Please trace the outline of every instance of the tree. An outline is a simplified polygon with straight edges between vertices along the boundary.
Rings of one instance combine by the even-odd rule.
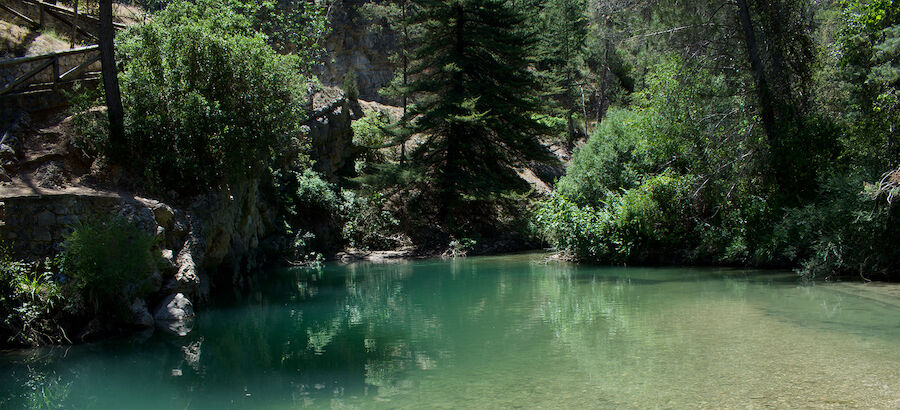
[[[300,69],[309,64],[296,55],[279,55],[267,42],[267,38],[254,29],[250,18],[235,11],[235,3],[215,0],[173,1],[149,23],[131,28],[122,34],[120,47],[123,63],[122,81],[123,99],[128,108],[126,137],[131,155],[125,165],[146,177],[150,188],[193,193],[259,175],[280,162],[297,157],[304,145],[299,128],[305,119],[304,104],[307,80]]]
[[[583,59],[588,31],[588,20],[586,14],[586,0],[548,0],[543,11],[544,26],[544,45],[547,56],[547,65],[554,81],[560,89],[558,97],[566,112],[567,128],[567,142],[571,145],[576,138],[575,113],[582,93],[578,91],[581,78],[580,68],[583,64]]]
[[[100,0],[100,34],[99,38],[100,46],[101,66],[109,124],[110,136],[109,140],[112,151],[116,156],[122,153],[124,141],[124,116],[117,74],[114,40],[115,34],[112,18],[112,0]]]
[[[392,81],[381,89],[379,93],[387,97],[398,98],[402,109],[402,118],[406,118],[409,102],[408,85],[410,81],[410,57],[413,47],[414,39],[419,38],[421,27],[413,21],[417,13],[417,4],[412,0],[402,0],[395,2],[367,3],[358,8],[361,14],[370,20],[382,20],[389,30],[394,32],[399,43],[391,58],[392,62],[398,66]],[[387,131],[395,135],[392,143],[400,145],[400,162],[404,164],[406,157],[406,145],[409,135],[403,132],[395,132],[397,129],[392,128]],[[401,130],[406,124],[401,122],[400,126]]]
[[[423,141],[411,152],[411,160],[435,182],[440,201],[440,216],[452,231],[464,200],[489,198],[504,191],[523,187],[512,167],[527,161],[546,158],[546,153],[537,138],[549,130],[531,115],[542,107],[540,86],[531,67],[535,59],[530,53],[535,45],[535,34],[524,27],[525,17],[501,0],[421,0],[418,20],[425,32],[421,44],[412,55],[410,74],[416,79],[409,84],[407,92],[420,97],[406,115],[410,133],[423,135]]]

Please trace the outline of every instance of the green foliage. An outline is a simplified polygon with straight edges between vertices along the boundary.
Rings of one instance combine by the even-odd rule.
[[[381,194],[363,195],[357,194],[351,191],[343,191],[344,203],[341,210],[344,219],[343,236],[347,245],[355,249],[368,250],[386,250],[395,249],[400,246],[408,244],[405,237],[400,232],[400,222],[387,207],[387,202]]]
[[[285,251],[290,259],[291,263],[312,267],[320,267],[324,261],[324,255],[314,249],[313,241],[315,240],[315,234],[301,229],[296,231],[289,228],[288,233],[293,235],[290,243]]]
[[[399,159],[399,153],[393,153],[388,151],[399,151],[396,147],[400,142],[393,142],[398,139],[395,134],[395,126],[386,112],[370,110],[363,117],[352,122],[353,138],[354,145],[363,148],[364,152],[358,159],[362,162],[357,164],[357,172],[366,172],[369,165],[384,163],[391,159]]]
[[[399,234],[399,222],[387,208],[387,200],[378,193],[359,194],[349,190],[341,190],[336,185],[323,180],[319,174],[308,169],[302,172],[278,171],[275,178],[280,201],[286,212],[287,234],[292,235],[291,252],[295,260],[310,259],[309,255],[312,251],[313,258],[324,250],[340,244],[363,250],[377,250],[392,249],[405,244],[405,237]]]
[[[464,238],[454,239],[449,242],[448,248],[442,255],[443,258],[449,258],[466,257],[468,252],[470,252],[474,247],[476,245],[477,241],[471,238],[463,237]]]
[[[4,244],[0,244],[0,319],[0,335],[9,338],[3,342],[35,345],[48,342],[48,333],[56,331],[47,329],[50,319],[61,310],[72,303],[66,303],[63,286],[54,279],[57,268],[55,261],[49,258],[41,263],[13,260]]]
[[[267,36],[267,43],[280,53],[291,53],[297,55],[301,70],[305,73],[312,72],[314,66],[323,60],[325,54],[324,41],[330,30],[327,21],[328,2],[311,0],[256,0],[247,2],[250,6],[248,12],[252,17],[253,27]]]
[[[298,69],[302,62],[295,56],[278,55],[266,42],[266,37],[254,30],[252,23],[234,4],[202,0],[196,2],[182,1],[171,3],[150,22],[130,29],[121,36],[118,46],[124,64],[120,77],[126,114],[127,139],[131,154],[129,164],[136,172],[143,173],[154,187],[191,192],[217,186],[234,178],[262,172],[277,158],[296,154],[302,147],[296,137],[303,119],[303,105],[306,82]]]
[[[806,278],[830,278],[840,275],[857,275],[867,278],[895,278],[899,272],[895,262],[900,255],[900,228],[896,222],[900,214],[896,206],[887,201],[887,194],[881,193],[861,173],[831,175],[822,182],[818,202],[789,210],[775,229],[775,247],[789,260],[801,262],[799,272]]]
[[[900,155],[900,145],[895,142],[898,138],[894,129],[900,118],[900,67],[897,62],[900,51],[900,5],[889,1],[845,1],[836,22],[841,27],[835,38],[836,45],[829,47],[828,51],[837,57],[837,61],[829,62],[835,66],[827,67],[833,75],[822,79],[822,89],[835,89],[840,91],[825,94],[825,106],[830,116],[842,120],[845,131],[840,139],[845,159],[864,166],[873,172],[897,166]]]
[[[597,208],[588,205],[580,206],[559,194],[554,194],[540,205],[535,217],[545,239],[558,249],[565,251],[575,258],[582,260],[610,263],[641,262],[645,263],[678,262],[685,260],[683,252],[687,244],[698,241],[692,231],[693,227],[688,207],[692,178],[663,174],[650,178],[638,187],[618,193],[609,193],[605,202]]]
[[[79,222],[62,243],[61,271],[72,279],[94,313],[119,314],[133,297],[144,297],[147,291],[148,279],[156,268],[157,259],[152,250],[153,244],[153,237],[122,217],[110,216],[87,222]]]
[[[646,151],[646,143],[639,134],[639,122],[644,120],[639,113],[621,109],[611,109],[593,136],[576,153],[564,177],[557,183],[557,193],[581,205],[603,202],[608,196],[619,190],[633,188],[639,183],[641,175],[650,169]]]
[[[103,103],[103,87],[87,88],[81,83],[76,83],[71,91],[62,91],[69,101],[68,113],[72,115],[74,128],[77,132],[73,141],[74,145],[88,155],[94,156],[108,151],[110,147],[106,146],[109,124],[109,120],[105,111],[99,108]]]
[[[507,2],[496,0],[424,0],[417,3],[422,8],[415,21],[423,27],[425,32],[413,56],[410,73],[414,79],[407,89],[408,93],[421,96],[407,113],[410,134],[422,134],[426,138],[411,153],[412,162],[426,172],[435,183],[441,205],[440,219],[451,226],[464,215],[464,198],[488,198],[500,192],[527,189],[510,167],[530,159],[547,159],[547,154],[537,139],[548,131],[532,114],[542,107],[540,85],[531,67],[534,36],[525,25],[526,17]]]
[[[387,114],[383,112],[370,110],[361,118],[352,122],[353,136],[353,143],[358,146],[365,147],[378,147],[388,142],[391,136],[386,129],[391,126],[391,121]]]
[[[314,210],[318,210],[327,213],[335,213],[341,208],[341,199],[336,190],[334,185],[322,179],[320,175],[311,169],[305,169],[302,174],[297,175],[297,187],[295,192],[294,199],[297,208],[305,211]]]
[[[342,88],[344,95],[349,101],[353,101],[358,100],[359,96],[358,81],[357,76],[355,70],[351,68],[345,74],[342,81]]]
[[[567,141],[570,145],[576,137],[575,115],[584,111],[583,78],[582,70],[588,32],[587,2],[583,0],[549,0],[542,5],[541,20],[543,24],[540,46],[543,52],[542,66],[547,70],[548,76],[558,90],[554,93],[567,120]]]

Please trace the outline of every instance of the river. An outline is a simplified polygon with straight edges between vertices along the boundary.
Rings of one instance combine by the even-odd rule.
[[[801,284],[793,273],[723,268],[660,268],[580,266],[557,262],[544,263],[542,253],[503,256],[374,264],[329,264],[318,270],[294,269],[272,271],[254,290],[216,301],[200,311],[191,332],[182,337],[160,331],[84,345],[0,352],[0,408],[43,407],[128,409],[319,408],[462,408],[835,407],[900,407],[900,305],[897,298],[854,283]]]

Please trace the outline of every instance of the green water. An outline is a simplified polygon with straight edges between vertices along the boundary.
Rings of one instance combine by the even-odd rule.
[[[60,404],[67,408],[135,409],[140,408],[294,408],[298,407],[399,408],[770,407],[900,407],[900,308],[888,298],[872,298],[863,287],[844,284],[801,285],[792,274],[728,269],[579,267],[558,263],[540,264],[543,255],[519,255],[458,260],[381,264],[329,265],[319,271],[292,270],[275,272],[256,290],[201,311],[192,331],[184,338],[160,331],[96,344],[0,353],[0,409]]]

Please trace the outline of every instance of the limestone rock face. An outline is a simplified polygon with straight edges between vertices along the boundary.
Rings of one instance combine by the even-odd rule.
[[[154,320],[162,322],[184,321],[194,317],[194,312],[192,302],[181,293],[177,293],[164,298],[157,309],[154,315]]]
[[[341,86],[347,72],[351,70],[355,73],[360,98],[369,101],[387,102],[384,97],[378,94],[379,89],[390,82],[394,74],[395,68],[389,57],[397,47],[398,41],[394,33],[386,27],[383,21],[368,21],[355,10],[368,0],[342,0],[334,3],[329,15],[332,30],[325,43],[328,58],[319,77],[325,85]]]
[[[352,121],[363,117],[362,108],[355,102],[348,101],[341,91],[332,88],[324,90],[311,96],[311,113],[309,121],[303,127],[311,143],[316,161],[314,168],[328,179],[334,179],[338,176],[351,173],[355,158],[361,153],[360,147],[353,145],[353,138]]]

